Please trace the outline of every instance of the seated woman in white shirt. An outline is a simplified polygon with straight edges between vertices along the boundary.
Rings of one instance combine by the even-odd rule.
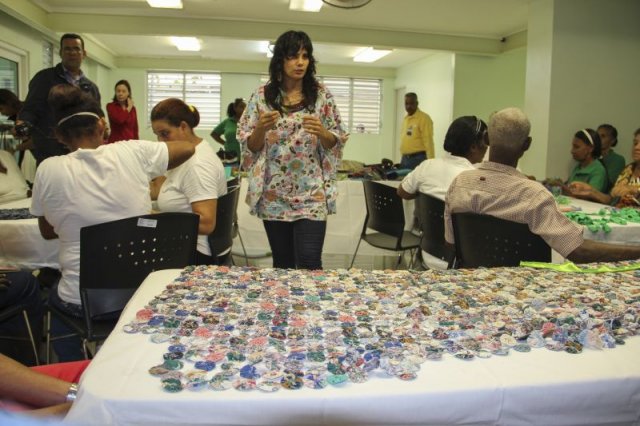
[[[157,208],[163,212],[192,212],[200,215],[196,260],[196,264],[219,264],[224,263],[226,256],[220,253],[212,253],[207,237],[215,229],[216,219],[217,199],[227,193],[227,187],[224,166],[210,144],[193,132],[200,120],[198,109],[176,98],[169,98],[158,103],[151,111],[151,122],[153,131],[159,141],[187,140],[196,146],[194,156],[182,165],[170,171],[163,177],[155,179],[151,185],[151,198],[157,201]]]
[[[82,227],[150,213],[151,209],[148,181],[181,164],[194,154],[194,146],[188,142],[159,143],[147,141],[128,141],[115,144],[103,145],[107,125],[101,107],[91,96],[74,86],[66,84],[52,87],[48,100],[57,124],[55,131],[58,140],[67,146],[71,152],[67,155],[50,157],[41,163],[36,172],[30,213],[38,217],[40,232],[45,239],[60,239],[59,261],[62,275],[59,282],[50,290],[49,302],[68,314],[79,318],[83,316],[79,290],[80,258],[80,231]],[[83,358],[79,337],[55,340],[54,347],[60,361],[71,361]],[[55,317],[52,321],[52,334],[56,336],[69,334],[67,327]]]
[[[445,137],[444,146],[445,153],[443,157],[425,160],[417,168],[407,175],[397,189],[398,195],[405,199],[414,199],[419,192],[430,195],[444,201],[446,192],[454,178],[461,172],[474,168],[473,164],[481,162],[488,148],[487,127],[485,122],[474,116],[464,116],[458,118],[451,123]],[[430,268],[441,269],[447,269],[447,262],[422,251],[423,262]]]

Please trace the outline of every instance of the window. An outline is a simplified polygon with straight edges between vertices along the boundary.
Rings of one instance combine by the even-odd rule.
[[[332,94],[340,112],[346,131],[353,133],[359,133],[380,134],[382,91],[382,81],[377,79],[342,78],[337,77],[318,77],[318,80],[324,84]],[[265,85],[269,78],[265,74],[261,78],[261,83]]]
[[[54,66],[54,47],[52,43],[44,39],[42,46],[42,68],[50,68]]]
[[[346,129],[352,133],[361,133],[380,134],[381,110],[381,103],[382,99],[381,90],[382,84],[381,80],[375,79],[343,78],[331,78],[328,77],[320,79],[334,96]]]
[[[192,105],[198,109],[200,116],[200,122],[199,126],[206,129],[215,127],[220,121],[220,111],[221,77],[219,73],[170,72],[164,72],[148,71],[147,76],[147,83],[148,89],[147,108],[149,113],[158,102],[171,97],[179,98],[189,105]]]

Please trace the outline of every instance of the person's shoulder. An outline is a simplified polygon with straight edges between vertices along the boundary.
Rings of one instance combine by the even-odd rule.
[[[57,75],[59,73],[58,68],[59,65],[61,68],[61,64],[58,64],[57,66],[45,68],[39,71],[33,76],[32,81],[41,79],[45,77],[49,77]]]

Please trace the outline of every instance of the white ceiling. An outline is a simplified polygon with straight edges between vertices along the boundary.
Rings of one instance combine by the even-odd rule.
[[[342,10],[325,5],[319,13],[289,11],[288,0],[183,0],[184,10],[153,9],[148,6],[145,0],[33,0],[31,1],[52,14],[87,14],[99,20],[114,20],[140,17],[139,25],[144,26],[145,18],[157,17],[174,19],[181,24],[195,20],[211,20],[213,26],[221,22],[242,25],[252,22],[256,28],[269,23],[286,24],[295,29],[322,28],[347,39],[351,30],[373,29],[396,36],[401,31],[404,37],[431,35],[459,36],[471,42],[475,39],[498,39],[526,30],[529,0],[374,0],[363,8],[352,10]],[[203,48],[201,52],[180,52],[169,43],[170,28],[147,29],[145,36],[136,28],[108,31],[108,26],[102,25],[96,33],[82,32],[119,57],[198,57],[225,60],[265,60],[264,48],[269,36],[252,33],[244,38],[236,32],[229,37],[211,36],[201,30],[192,34],[201,40]],[[315,56],[320,63],[336,65],[353,65],[352,56],[366,45],[362,44],[314,41]],[[368,66],[395,68],[420,59],[434,52],[433,50],[400,46],[390,55]],[[189,35],[181,31],[180,35]]]

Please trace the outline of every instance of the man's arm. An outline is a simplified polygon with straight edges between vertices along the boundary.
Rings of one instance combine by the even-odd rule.
[[[172,169],[180,165],[189,159],[195,152],[195,145],[190,142],[184,141],[171,141],[169,142],[164,142],[168,148],[168,169]]]
[[[417,193],[410,193],[403,189],[402,184],[400,184],[397,189],[397,192],[398,196],[404,199],[409,200],[414,199],[417,197]]]
[[[575,263],[606,262],[640,259],[640,245],[619,245],[611,244],[590,240],[585,240],[582,244],[567,256],[568,259]]]
[[[53,227],[47,220],[44,216],[38,216],[38,223],[40,232],[43,238],[47,240],[57,239],[58,237]]]

